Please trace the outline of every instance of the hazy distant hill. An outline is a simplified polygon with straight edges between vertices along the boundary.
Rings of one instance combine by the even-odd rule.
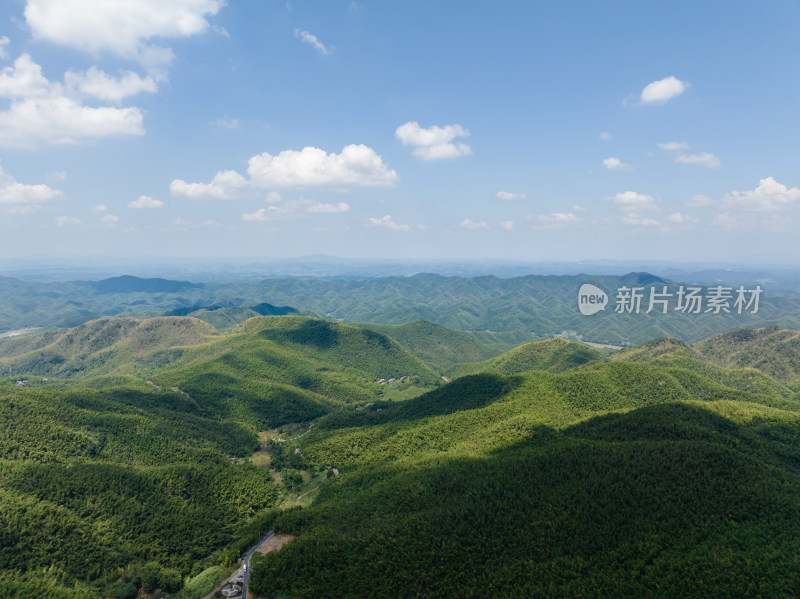
[[[203,284],[197,284],[184,281],[176,281],[159,278],[141,278],[128,275],[124,275],[89,283],[96,292],[105,294],[122,293],[177,293],[189,289],[202,288]]]
[[[616,290],[624,286],[642,286],[645,299],[650,289],[679,284],[648,273],[631,273],[620,276],[527,276],[505,279],[489,276],[468,278],[423,274],[413,276],[366,279],[266,279],[259,281],[196,285],[180,282],[154,283],[123,277],[101,293],[94,282],[29,283],[0,278],[0,330],[41,326],[73,326],[99,316],[184,314],[189,308],[206,307],[194,314],[220,328],[228,328],[252,315],[248,310],[261,305],[290,306],[298,312],[350,323],[402,324],[422,320],[462,331],[512,334],[516,343],[551,337],[566,331],[585,340],[616,345],[643,343],[660,335],[693,343],[727,330],[749,327],[779,326],[784,329],[800,329],[799,295],[782,295],[765,291],[757,314],[713,313],[684,314],[673,309],[646,314],[646,299],[640,313],[618,314],[611,308],[591,316],[582,316],[577,307],[577,291],[583,283],[591,283],[605,290],[613,300]]]

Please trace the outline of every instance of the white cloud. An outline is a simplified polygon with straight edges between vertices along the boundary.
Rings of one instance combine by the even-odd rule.
[[[379,227],[384,227],[392,230],[405,231],[410,229],[409,225],[399,224],[394,221],[390,215],[386,215],[380,218],[370,217],[367,224],[370,226]]]
[[[660,222],[651,218],[642,217],[635,213],[630,213],[622,218],[622,222],[627,225],[634,226],[658,226]]]
[[[506,221],[501,221],[499,224],[502,229],[507,230],[512,230],[514,226],[514,221],[510,220]]]
[[[251,213],[244,213],[242,216],[242,220],[250,222],[263,222],[271,220],[271,215],[274,215],[277,211],[269,209],[274,208],[272,206],[268,208],[261,208]]]
[[[77,72],[70,70],[66,72],[64,78],[66,86],[87,95],[106,101],[118,103],[126,97],[138,94],[143,92],[154,93],[158,91],[158,87],[156,81],[152,76],[142,77],[135,72],[129,71],[122,72],[118,79],[93,66],[85,72]]]
[[[499,191],[495,194],[497,198],[504,201],[510,201],[526,199],[528,195],[520,193],[515,193],[503,191]]]
[[[170,185],[170,192],[175,197],[184,197],[194,200],[204,200],[208,199],[231,200],[235,199],[237,190],[246,186],[247,182],[246,178],[237,172],[232,170],[221,171],[216,174],[210,183],[188,183],[180,179],[173,180]]]
[[[135,209],[153,209],[160,208],[164,206],[164,201],[158,200],[146,195],[140,195],[138,199],[130,202],[127,205],[128,208]]]
[[[408,122],[395,129],[395,136],[405,145],[416,146],[412,154],[425,160],[449,159],[472,154],[470,146],[462,143],[454,144],[453,139],[457,137],[465,137],[470,135],[469,131],[456,124],[442,127],[434,126],[423,128],[416,122]]]
[[[240,125],[237,118],[223,118],[216,120],[209,123],[213,126],[226,129],[232,130],[239,129]]]
[[[657,209],[656,199],[651,196],[631,191],[621,192],[615,195],[613,202],[619,207],[626,210],[636,210]]]
[[[613,137],[611,133],[609,132],[603,132],[599,135],[599,139],[604,140],[611,140]]]
[[[640,98],[641,102],[646,104],[653,103],[663,103],[683,93],[688,86],[688,83],[679,80],[672,75],[661,80],[655,81],[649,84],[642,90]]]
[[[720,168],[721,163],[718,157],[711,153],[705,153],[689,155],[685,154],[679,154],[675,159],[675,163],[690,164],[695,164],[703,166],[707,168]]]
[[[101,212],[99,213],[105,212],[108,210],[107,206],[100,204],[102,205],[97,205],[93,207],[92,211],[95,212]]]
[[[12,176],[8,174],[0,167],[0,210],[8,213],[21,214],[36,211],[44,204],[62,196],[60,191],[43,184],[29,185],[18,183]]]
[[[573,212],[585,212],[586,210],[586,208],[576,204],[577,205],[573,205],[572,208]]]
[[[744,210],[763,212],[772,212],[791,207],[796,202],[800,199],[800,190],[796,187],[788,188],[771,177],[768,177],[759,181],[759,185],[754,191],[732,191],[724,196],[722,202],[725,207],[737,207]]]
[[[0,72],[0,97],[15,99],[34,97],[40,97],[51,95],[53,86],[43,75],[41,66],[34,61],[29,54],[21,54],[14,62],[13,66],[6,66]]]
[[[7,47],[10,43],[10,39],[6,36],[2,36],[0,39],[0,59],[8,58],[8,52]]]
[[[186,231],[190,229],[205,228],[214,228],[222,226],[218,221],[210,220],[203,221],[199,223],[193,223],[190,221],[179,217],[171,222],[171,225],[180,231]]]
[[[689,154],[683,153],[691,148],[687,142],[669,142],[667,143],[659,143],[658,146],[666,152],[670,152],[675,154],[674,162],[684,164],[697,164],[709,168],[719,168],[721,163],[718,157],[711,153]]]
[[[303,217],[307,214],[329,214],[344,213],[350,211],[350,205],[344,202],[332,203],[320,203],[302,197],[294,200],[283,201],[279,194],[274,195],[268,207],[259,209],[251,213],[242,214],[242,220],[253,222],[263,222],[282,219]]]
[[[111,214],[106,214],[100,219],[101,221],[102,222],[106,224],[111,225],[115,224],[120,219],[116,216]]]
[[[305,210],[310,213],[341,213],[349,211],[350,207],[346,202],[339,202],[335,204],[330,204],[311,202]]]
[[[278,203],[283,202],[283,198],[282,198],[281,194],[275,191],[272,191],[267,194],[265,201],[267,203]]]
[[[343,188],[356,187],[393,186],[398,180],[396,172],[387,168],[382,159],[374,150],[363,144],[352,144],[344,147],[340,154],[328,153],[321,149],[313,147],[305,147],[301,151],[285,150],[276,156],[266,152],[255,156],[249,160],[248,169],[252,184],[258,187],[289,186],[327,186]]]
[[[574,222],[578,220],[574,213],[553,213],[548,215],[540,215],[536,218],[539,222],[549,224],[566,224]]]
[[[603,160],[603,164],[607,170],[612,170],[629,171],[634,169],[631,165],[623,162],[619,159],[614,157],[610,157]]]
[[[24,14],[35,38],[97,54],[102,51],[109,51],[121,57],[137,59],[150,66],[163,65],[171,59],[173,53],[168,49],[147,43],[156,38],[184,38],[207,31],[210,26],[206,17],[215,15],[225,4],[224,0],[182,0],[165,2],[161,0],[54,0],[28,0]]]
[[[686,150],[690,148],[689,144],[685,142],[668,142],[666,143],[661,143],[657,144],[659,148],[670,152]]]
[[[482,229],[487,229],[489,228],[488,224],[484,221],[473,221],[469,219],[465,219],[460,223],[460,227],[473,230]]]
[[[55,219],[58,227],[62,227],[68,225],[76,225],[81,223],[80,219],[76,217],[66,216],[59,216]]]
[[[74,145],[89,140],[112,136],[132,135],[137,136],[144,135],[142,112],[137,108],[90,107],[82,105],[66,97],[56,98],[32,98],[12,103],[9,110],[0,111],[0,146],[10,147],[33,148],[40,144],[59,145]]]
[[[316,36],[305,30],[295,29],[294,32],[295,36],[303,42],[310,45],[319,51],[322,55],[328,55],[334,48],[325,46]]]
[[[42,74],[40,66],[33,61],[29,55],[23,54],[17,59],[12,67],[6,67],[0,71],[0,97],[12,99],[8,110],[0,110],[0,146],[33,148],[41,144],[57,145],[76,144],[86,140],[96,139],[108,136],[144,134],[142,112],[137,108],[94,107],[82,105],[79,101],[67,94],[62,84],[49,82]]]

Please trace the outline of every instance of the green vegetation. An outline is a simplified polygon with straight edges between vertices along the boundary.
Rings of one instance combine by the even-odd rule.
[[[541,369],[516,375],[486,374],[465,377],[416,399],[370,411],[339,410],[324,417],[302,444],[304,455],[336,465],[343,474],[323,488],[312,506],[280,515],[275,530],[297,536],[287,547],[258,561],[252,588],[266,597],[359,597],[600,596],[747,596],[792,597],[798,593],[800,481],[800,404],[783,384],[753,369],[724,369],[682,343],[663,340],[616,354],[610,362],[595,355],[572,368],[558,356],[581,356],[565,341],[532,345],[483,364],[496,370],[530,364]],[[763,383],[753,383],[752,373],[761,375]]]
[[[638,344],[663,336],[694,343],[725,331],[749,327],[778,326],[785,329],[800,329],[796,291],[764,293],[758,314],[667,313],[616,314],[610,309],[588,318],[577,312],[577,292],[582,283],[592,283],[612,294],[622,286],[642,286],[645,299],[650,287],[677,284],[647,273],[632,273],[622,276],[546,276],[530,275],[503,279],[492,276],[463,277],[420,274],[412,276],[359,279],[327,279],[275,278],[256,281],[194,284],[177,281],[123,277],[96,282],[33,283],[0,277],[0,332],[28,327],[72,327],[102,316],[126,316],[191,315],[210,323],[219,330],[226,330],[253,316],[301,313],[349,323],[379,323],[383,325],[401,325],[421,320],[468,333],[478,343],[490,346],[494,354],[479,352],[468,361],[484,360],[516,345],[570,331],[588,341],[618,345]],[[467,338],[451,339],[454,346],[440,345],[442,356],[430,364],[447,370],[463,351],[471,352]],[[400,343],[424,333],[413,326],[410,331],[396,330]],[[388,329],[373,329],[390,336]]]
[[[536,340],[496,356],[502,338],[449,330],[427,322],[352,326],[298,316],[258,316],[222,333],[194,317],[177,316],[153,319],[103,318],[67,331],[37,333],[0,342],[0,371],[15,373],[0,383],[0,597],[134,598],[141,589],[150,596],[200,599],[231,571],[239,557],[270,528],[296,537],[279,551],[257,559],[252,588],[266,599],[285,597],[747,596],[792,597],[800,593],[800,413],[797,333],[772,329],[731,332],[695,345],[662,338],[606,356],[585,345],[560,339]]]

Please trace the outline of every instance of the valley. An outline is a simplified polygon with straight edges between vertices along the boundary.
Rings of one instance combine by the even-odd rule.
[[[0,440],[1,521],[0,590],[6,596],[101,597],[132,597],[141,589],[165,597],[202,598],[268,529],[293,538],[279,550],[254,558],[250,589],[262,597],[395,597],[400,589],[437,597],[472,596],[479,592],[578,595],[712,594],[725,590],[789,597],[795,590],[789,573],[798,550],[794,519],[800,495],[800,339],[795,332],[771,328],[730,332],[693,345],[664,338],[609,354],[562,337],[528,343],[500,353],[499,344],[430,323],[351,326],[305,316],[256,316],[224,333],[193,317],[102,318],[71,329],[46,331],[0,341],[0,370],[16,374],[0,382],[0,413],[6,433]]]

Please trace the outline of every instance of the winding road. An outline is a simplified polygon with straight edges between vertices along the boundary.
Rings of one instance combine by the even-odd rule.
[[[251,548],[245,556],[243,560],[244,572],[244,576],[242,584],[242,599],[247,599],[247,590],[250,571],[250,560],[253,554],[268,540],[274,535],[274,530],[267,533],[267,535],[260,540],[256,545]]]

